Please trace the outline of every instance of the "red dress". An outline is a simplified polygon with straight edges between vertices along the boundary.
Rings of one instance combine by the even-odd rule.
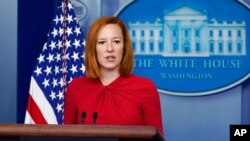
[[[86,77],[80,77],[75,79],[69,84],[65,98],[64,124],[82,124],[82,118],[81,116],[84,111],[86,113],[86,117],[83,124],[93,124],[93,112],[97,112],[98,116],[96,120],[96,124],[103,125],[148,125],[156,127],[162,134],[162,123],[160,103],[159,96],[156,88],[152,81],[149,79],[133,75],[128,76],[130,77],[120,77],[115,80],[107,86],[104,86],[99,79],[90,79]]]

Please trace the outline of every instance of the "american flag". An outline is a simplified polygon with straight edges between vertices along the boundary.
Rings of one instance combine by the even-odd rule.
[[[25,124],[63,124],[64,100],[64,96],[67,86],[71,80],[75,77],[83,76],[85,71],[84,62],[84,51],[85,41],[84,36],[81,30],[75,15],[72,5],[67,0],[63,0],[61,4],[57,9],[55,17],[52,22],[52,24],[48,34],[47,41],[44,45],[41,53],[37,60],[37,63],[32,74],[31,79],[27,106],[25,118]]]

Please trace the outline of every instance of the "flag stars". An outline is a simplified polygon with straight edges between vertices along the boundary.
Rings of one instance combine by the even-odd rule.
[[[45,88],[49,86],[49,79],[44,78],[44,80],[42,84],[44,85],[44,89]]]
[[[84,40],[83,39],[82,45],[85,46],[86,45],[86,41]]]
[[[70,60],[69,55],[69,53],[68,53],[62,56],[63,61],[64,60],[67,60],[65,59]]]
[[[63,100],[64,98],[64,92],[63,91],[59,91],[58,95],[56,96],[60,99],[58,100]]]
[[[84,64],[82,64],[80,70],[84,73],[85,72],[85,68]]]
[[[44,52],[47,48],[47,41],[43,46],[43,50]]]
[[[64,29],[60,27],[59,29],[59,33],[60,37],[64,34]]]
[[[70,16],[68,13],[67,20],[69,24],[72,22],[73,22],[73,18],[71,14]]]
[[[54,55],[50,53],[49,52],[49,56],[46,58],[49,62],[50,64],[53,60],[54,62]]]
[[[79,57],[79,53],[74,52],[72,56],[70,57],[74,59],[74,62],[79,59],[78,55]]]
[[[53,102],[54,99],[56,99],[56,93],[53,91],[52,90],[49,96]]]
[[[54,89],[57,85],[58,87],[57,79],[53,78],[53,82],[52,83]]]
[[[56,65],[54,69],[55,75],[57,75],[60,71],[59,72],[59,67]]]
[[[43,69],[37,66],[35,71],[34,71],[37,75],[38,77],[40,73],[41,75],[42,73],[41,69],[42,70]]]
[[[56,42],[52,41],[51,42],[49,46],[51,49],[52,51],[55,47],[56,49]]]
[[[72,71],[72,74],[76,73],[74,72],[78,72],[77,69],[77,65],[73,65],[72,63],[72,66],[70,70]]]
[[[68,72],[66,67],[64,67],[60,69],[63,74],[66,74]]]
[[[58,62],[61,60],[61,54],[57,53],[55,57],[57,63]]]
[[[67,48],[71,47],[71,41],[70,40],[66,40],[66,46]]]
[[[66,32],[69,37],[72,33],[73,35],[72,28],[71,27],[67,27],[67,28]]]
[[[40,55],[38,59],[40,65],[41,62],[44,62],[44,58],[45,56],[41,54]]]
[[[69,10],[73,9],[71,2],[70,4],[69,2],[67,6]]]
[[[50,74],[51,74],[51,70],[52,68],[48,66],[47,66],[45,70],[44,71],[46,72],[47,76]]]
[[[63,47],[62,42],[60,39],[57,44],[58,48],[62,48]]]
[[[80,47],[80,40],[75,39],[74,43],[73,44],[77,50],[78,47]]]
[[[85,56],[85,55],[84,52],[81,56],[81,58],[83,58],[84,60]]]
[[[66,85],[63,79],[64,78],[60,78],[59,85],[60,83],[61,88],[62,88]]]
[[[63,109],[62,108],[63,104],[60,104],[58,102],[56,107],[58,114],[61,110],[61,113]]]
[[[61,13],[60,18],[61,19],[59,19],[61,23],[62,24],[64,20],[64,17]]]
[[[53,20],[56,24],[57,25],[60,20],[56,14],[56,18]]]
[[[52,34],[54,38],[58,35],[58,31],[55,27],[53,30],[54,31],[50,33]]]
[[[79,34],[81,34],[80,27],[76,27],[74,31],[78,37]]]

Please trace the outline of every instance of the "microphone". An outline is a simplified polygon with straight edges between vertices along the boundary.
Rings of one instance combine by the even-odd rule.
[[[84,124],[86,116],[86,112],[82,112],[81,116],[82,120],[82,124]]]
[[[98,113],[97,112],[93,112],[93,124],[96,124],[97,116],[98,118]]]

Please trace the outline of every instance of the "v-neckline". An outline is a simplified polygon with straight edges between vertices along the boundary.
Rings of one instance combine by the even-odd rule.
[[[109,87],[110,86],[121,78],[121,76],[120,76],[116,78],[107,85],[104,85],[100,79],[99,78],[99,83],[104,87]]]

